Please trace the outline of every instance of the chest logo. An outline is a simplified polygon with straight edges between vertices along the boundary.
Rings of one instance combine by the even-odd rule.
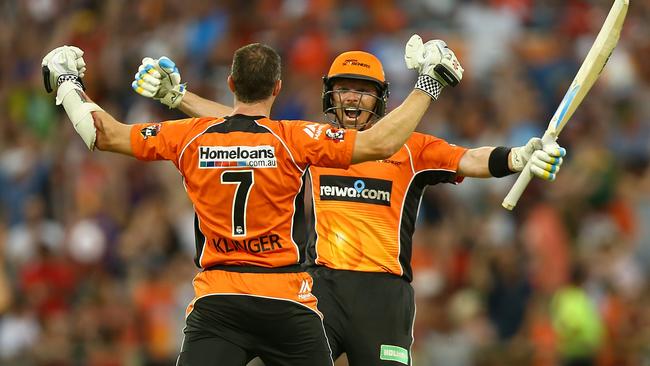
[[[390,206],[392,189],[392,181],[380,179],[329,175],[321,175],[319,191],[321,200],[347,201]]]

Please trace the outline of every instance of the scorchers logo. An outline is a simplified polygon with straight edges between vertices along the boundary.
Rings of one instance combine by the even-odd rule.
[[[387,180],[378,179],[328,175],[322,175],[320,178],[320,200],[326,200],[347,201],[390,206],[392,186],[392,182]]]
[[[159,124],[155,124],[142,128],[140,132],[143,137],[144,140],[148,139],[149,137],[153,137],[157,136],[158,132],[160,131],[161,125]]]
[[[339,142],[344,140],[345,130],[343,129],[331,129],[331,128],[326,130],[326,134],[327,138],[334,140],[334,142]]]

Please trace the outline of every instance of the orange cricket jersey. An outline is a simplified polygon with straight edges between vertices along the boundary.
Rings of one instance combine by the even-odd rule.
[[[387,272],[412,280],[411,260],[412,240],[419,205],[426,186],[441,183],[455,183],[461,180],[456,174],[460,159],[467,149],[450,144],[439,138],[415,132],[400,150],[389,159],[355,164],[347,170],[317,167],[309,167],[312,184],[313,210],[307,256],[310,262],[336,269],[372,272]]]
[[[224,118],[194,118],[168,122],[139,124],[132,127],[130,137],[134,156],[142,160],[171,160],[181,173],[186,191],[195,208],[196,255],[195,262],[198,267],[205,268],[217,265],[252,265],[264,267],[279,267],[301,263],[304,259],[303,177],[310,164],[345,168],[350,164],[357,131],[336,129],[329,126],[301,121],[277,121],[262,117],[237,115]]]

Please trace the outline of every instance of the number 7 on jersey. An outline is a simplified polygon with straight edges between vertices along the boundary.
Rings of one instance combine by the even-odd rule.
[[[254,184],[254,172],[251,170],[236,170],[232,171],[224,171],[221,175],[221,184],[233,184],[237,185],[233,199],[232,220],[232,237],[239,237],[246,236],[247,232],[246,223],[246,209],[249,195],[251,188]]]

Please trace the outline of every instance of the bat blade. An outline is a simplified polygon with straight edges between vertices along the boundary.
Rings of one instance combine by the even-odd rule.
[[[556,111],[549,124],[548,130],[558,135],[564,127],[600,75],[618,42],[623,23],[626,15],[629,4],[629,0],[616,0],[613,5],[604,23],[591,48],[585,58],[572,83]]]
[[[595,82],[598,78],[617,44],[629,4],[629,0],[615,0],[606,19],[593,44],[572,82],[562,101],[555,112],[542,139],[545,144],[555,141],[560,133]],[[531,170],[528,162],[515,183],[502,202],[504,208],[511,210],[515,207],[521,195],[532,178]]]

